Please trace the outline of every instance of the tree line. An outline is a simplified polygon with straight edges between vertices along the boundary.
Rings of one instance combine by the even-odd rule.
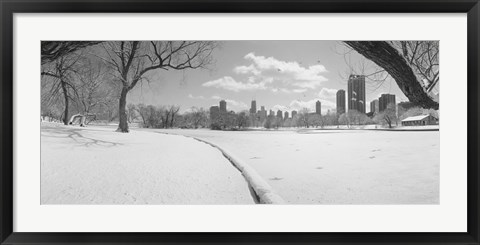
[[[127,108],[128,122],[131,123],[139,123],[140,127],[149,128],[204,128],[208,128],[208,114],[206,110],[202,108],[194,107],[190,108],[187,112],[180,113],[180,107],[175,105],[163,106],[146,105],[142,103],[136,105],[132,104],[128,104]]]

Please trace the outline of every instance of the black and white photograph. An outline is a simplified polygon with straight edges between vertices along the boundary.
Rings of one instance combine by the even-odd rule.
[[[40,205],[245,205],[268,204],[295,205],[440,205],[440,171],[439,40],[213,40],[151,40],[65,41],[45,40],[41,42],[40,189]]]

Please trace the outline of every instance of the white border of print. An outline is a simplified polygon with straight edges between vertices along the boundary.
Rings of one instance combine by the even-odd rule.
[[[224,232],[228,231],[247,232],[443,232],[465,232],[467,225],[467,190],[466,186],[467,150],[467,14],[228,14],[30,14],[14,14],[14,228],[15,232]],[[440,40],[442,83],[441,109],[442,113],[441,132],[441,172],[440,205],[435,205],[248,205],[244,206],[162,205],[40,205],[40,163],[39,127],[31,127],[32,115],[39,115],[40,89],[40,40],[128,40],[132,39],[143,40],[191,39],[202,40],[412,40]],[[142,26],[161,26],[162,32],[151,31]]]

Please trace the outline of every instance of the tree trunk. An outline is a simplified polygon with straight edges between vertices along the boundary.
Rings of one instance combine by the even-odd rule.
[[[166,118],[164,122],[163,121],[163,125],[164,123],[163,128],[168,128],[169,118],[169,113],[167,113],[166,116]]]
[[[127,87],[123,87],[121,93],[119,101],[119,110],[118,114],[119,118],[119,126],[117,130],[115,131],[119,132],[128,133],[129,131],[127,118],[126,107],[126,99],[128,91],[129,91]]]
[[[170,128],[173,128],[173,126],[175,114],[172,113],[171,119],[170,122]]]
[[[432,99],[423,88],[421,85],[422,82],[418,80],[412,68],[408,64],[407,62],[397,50],[388,43],[383,41],[345,41],[346,44],[365,57],[384,69],[389,73],[396,82],[399,87],[408,99],[412,102],[424,108],[431,108],[436,110],[439,108],[439,104]]]
[[[66,83],[62,80],[60,80],[62,91],[64,96],[65,104],[63,119],[64,125],[68,125],[68,119],[69,121],[68,115],[69,101],[68,96],[68,92],[66,87]]]

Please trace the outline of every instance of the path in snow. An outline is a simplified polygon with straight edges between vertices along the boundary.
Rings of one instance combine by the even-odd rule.
[[[209,145],[219,150],[224,156],[227,159],[240,171],[245,178],[254,193],[253,194],[257,202],[264,204],[284,204],[285,202],[279,195],[275,193],[270,185],[252,168],[242,160],[236,156],[231,152],[215,144],[205,140],[196,137],[190,136],[184,136],[192,138],[198,141]],[[163,134],[172,134],[165,132],[157,132]]]
[[[238,170],[233,167],[218,150],[193,139],[180,136],[166,135],[149,132],[133,131],[127,134],[117,133],[111,128],[91,127],[83,128],[59,125],[42,125],[41,136],[41,203],[46,204],[254,204],[248,185]]]
[[[251,166],[287,203],[304,204],[439,204],[439,168],[440,164],[439,131],[413,132],[402,132],[363,130],[330,130],[299,134],[294,131],[222,131],[200,130],[154,130],[185,135],[198,138],[215,144],[233,154],[243,162]]]

